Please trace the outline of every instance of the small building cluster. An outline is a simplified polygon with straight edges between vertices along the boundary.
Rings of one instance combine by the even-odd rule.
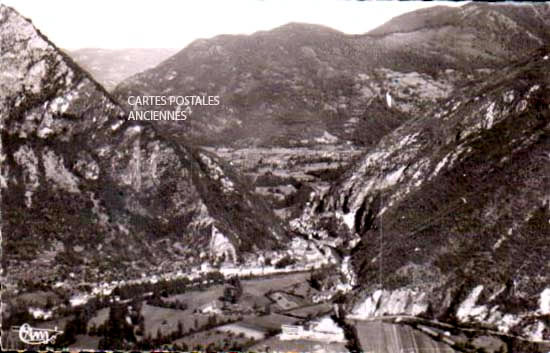
[[[280,340],[310,340],[326,342],[346,342],[343,329],[338,326],[330,317],[322,317],[324,318],[306,325],[281,325],[282,332],[279,336]]]

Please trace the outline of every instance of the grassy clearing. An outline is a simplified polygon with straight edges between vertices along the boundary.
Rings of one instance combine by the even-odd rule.
[[[265,337],[266,331],[254,325],[250,325],[243,322],[238,322],[240,323],[235,323],[222,326],[218,328],[219,331],[226,332],[230,332],[236,335],[243,335],[247,338],[251,338],[257,340],[263,339]]]
[[[321,303],[321,304],[300,308],[286,312],[291,315],[304,318],[313,317],[319,316],[321,314],[331,310],[332,309],[332,305],[328,303]]]
[[[215,300],[223,296],[224,285],[215,285],[203,291],[191,291],[181,294],[170,296],[165,301],[174,301],[178,300],[187,304],[190,309],[198,308]]]
[[[228,335],[228,333],[217,330],[212,330],[205,332],[201,332],[190,335],[172,342],[174,344],[180,344],[184,343],[191,349],[193,349],[199,345],[205,347],[211,344],[219,345],[223,346],[225,345],[230,346],[234,344],[241,345],[245,344],[249,339],[243,336]]]
[[[186,311],[156,307],[144,303],[142,307],[141,314],[145,319],[145,335],[149,335],[152,337],[156,337],[157,332],[160,330],[164,336],[177,330],[178,320],[183,323],[185,328],[193,327],[195,317],[198,321],[201,319],[199,315],[194,315],[187,310]],[[206,318],[202,319],[206,322]]]
[[[283,275],[271,278],[261,279],[254,279],[242,281],[243,288],[245,289],[245,293],[247,293],[258,296],[262,296],[266,293],[271,290],[285,290],[290,287],[294,285],[304,283],[309,277],[309,273],[295,273],[291,274]]]
[[[260,316],[245,318],[242,322],[250,326],[254,326],[260,328],[264,330],[271,330],[280,329],[282,324],[292,324],[297,323],[298,319],[283,315],[274,313],[269,315],[264,316]]]
[[[302,298],[286,293],[277,291],[271,294],[270,298],[276,302],[277,306],[285,310],[296,308],[305,304],[306,303]]]

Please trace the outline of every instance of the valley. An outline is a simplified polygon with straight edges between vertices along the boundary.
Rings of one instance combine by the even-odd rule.
[[[349,35],[321,25],[293,23],[247,35],[224,35],[197,40],[181,50],[150,49],[62,51],[16,10],[0,4],[0,168],[2,259],[2,349],[236,351],[385,352],[473,352],[544,353],[550,349],[550,81],[550,5],[470,3],[457,7],[437,6],[401,15],[365,34]],[[133,114],[156,114],[167,107],[162,97],[181,97],[190,114],[180,121],[133,119]],[[37,329],[62,330],[56,341],[34,347],[21,341],[17,331],[26,323]]]
[[[228,162],[249,179],[254,187],[254,192],[272,204],[278,217],[289,220],[298,217],[305,203],[312,197],[312,193],[316,194],[324,192],[330,187],[331,183],[339,177],[352,162],[362,154],[362,150],[351,145],[335,146],[318,145],[309,147],[283,148],[223,148],[204,147]]]

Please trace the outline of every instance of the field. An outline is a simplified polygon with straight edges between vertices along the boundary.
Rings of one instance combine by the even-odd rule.
[[[183,323],[185,328],[189,327],[193,324],[188,322],[188,321],[192,315],[190,315],[184,311],[173,309],[162,308],[145,304],[143,304],[141,312],[142,315],[145,319],[145,335],[149,335],[154,338],[159,330],[164,334],[168,334],[177,330],[179,320]],[[187,318],[187,320],[183,320]]]
[[[272,290],[283,290],[287,291],[294,286],[299,286],[303,283],[306,282],[309,277],[309,273],[295,273],[293,274],[288,274],[280,275],[275,277],[262,279],[254,279],[242,281],[243,288],[245,289],[245,293],[249,293],[256,296],[264,296],[268,291]]]
[[[305,304],[305,302],[302,298],[283,292],[279,291],[272,293],[269,297],[276,302],[278,306],[284,310],[286,310],[299,307]]]
[[[328,312],[332,309],[332,305],[328,303],[320,303],[320,304],[303,307],[292,310],[285,312],[286,314],[294,316],[301,318],[315,317],[320,315],[320,314]]]
[[[171,333],[178,330],[178,322],[182,323],[184,332],[204,326],[209,321],[209,315],[193,313],[194,308],[190,308],[186,310],[182,310],[163,308],[146,304],[144,304],[141,313],[145,319],[145,334],[155,338],[159,329],[163,335]],[[237,316],[231,315],[232,316],[218,315],[217,320],[219,322],[229,320],[235,320]]]
[[[183,343],[187,345],[191,349],[195,349],[199,344],[203,347],[213,344],[220,346],[228,348],[235,344],[240,345],[247,343],[250,340],[244,336],[238,336],[230,334],[223,332],[219,330],[211,330],[209,331],[199,332],[174,341],[171,343],[180,345]]]
[[[361,346],[365,352],[389,353],[404,351],[414,353],[426,352],[443,353],[455,353],[456,351],[446,344],[436,341],[426,334],[408,326],[386,323],[379,321],[354,321]]]
[[[184,302],[191,308],[198,308],[202,306],[218,299],[218,298],[223,296],[224,285],[215,285],[203,291],[191,291],[181,294],[171,296],[166,299],[166,301],[173,301],[178,300]]]
[[[299,320],[288,316],[274,313],[274,314],[263,316],[250,317],[243,320],[243,323],[260,328],[264,330],[271,330],[280,329],[282,324],[293,324]]]
[[[249,350],[252,351],[260,351],[264,352],[269,351],[298,352],[346,352],[348,350],[343,343],[328,343],[306,340],[280,341],[277,337],[273,337],[252,346]]]
[[[303,281],[297,284],[293,284],[288,291],[295,295],[305,297],[309,297],[311,296],[319,293],[317,289],[312,288],[307,281],[308,277],[309,279],[309,274],[307,274],[307,278],[306,276]]]
[[[243,335],[247,338],[251,338],[255,340],[259,340],[265,337],[266,332],[260,328],[254,325],[249,325],[243,322],[236,323],[230,324],[219,327],[217,330],[224,332],[230,332],[235,335]]]
[[[165,307],[161,303],[152,306],[143,300],[141,307],[140,315],[143,319],[143,333],[135,333],[138,340],[157,338],[159,333],[171,343],[185,343],[191,350],[198,345],[205,347],[212,343],[220,348],[248,347],[256,341],[262,341],[279,331],[282,324],[293,324],[309,314],[314,316],[321,310],[328,309],[329,305],[313,305],[306,294],[313,291],[308,284],[309,273],[302,272],[277,275],[253,279],[241,280],[243,292],[236,304],[224,303],[220,300],[224,294],[225,285],[214,285],[203,290],[194,290],[160,299],[165,302],[173,302],[178,301],[186,305],[186,310]],[[99,336],[77,335],[75,343],[70,346],[74,349],[98,349]],[[109,318],[111,308],[105,307],[96,311],[86,323],[87,328],[103,326]],[[36,327],[55,328],[65,331],[67,322],[74,318],[72,314],[58,319],[36,323]],[[24,298],[29,301],[33,300],[34,294],[29,294]],[[277,312],[288,310],[289,316]],[[134,330],[138,329],[137,323],[133,322]],[[182,329],[181,335],[177,334],[180,325]],[[214,312],[204,309],[215,307]],[[292,315],[294,309],[296,317]]]
[[[145,334],[155,338],[159,330],[164,335],[177,330],[178,320],[183,324],[184,332],[205,325],[213,314],[203,314],[196,311],[215,302],[221,307],[222,302],[218,299],[223,296],[224,285],[216,285],[202,291],[196,290],[168,297],[165,301],[174,301],[178,300],[189,305],[186,310],[170,309],[144,304],[141,313],[145,319]],[[302,285],[309,277],[309,273],[299,273],[297,274],[287,274],[266,278],[242,280],[243,294],[239,301],[239,306],[246,309],[255,308],[259,310],[265,310],[266,306],[277,307],[272,305],[272,301],[266,297],[266,293],[275,290],[282,290],[287,291]],[[263,333],[269,329],[279,329],[281,324],[294,322],[297,320],[274,314],[268,316],[229,314],[218,313],[216,319],[218,324],[230,320],[236,320],[240,315],[245,318],[236,326],[227,326],[227,331],[232,331],[237,335],[241,332],[252,330]],[[181,339],[187,343],[188,337],[200,336],[199,332]],[[102,313],[95,316],[94,320],[99,320],[103,317]],[[304,305],[305,301],[301,299],[299,303]],[[256,332],[251,336],[260,337]],[[247,329],[240,330],[240,325]],[[216,330],[223,330],[219,326]]]
[[[24,305],[30,306],[45,307],[48,303],[48,302],[54,305],[60,304],[60,300],[56,294],[52,292],[41,291],[36,291],[23,294],[18,297],[18,301],[26,304]]]

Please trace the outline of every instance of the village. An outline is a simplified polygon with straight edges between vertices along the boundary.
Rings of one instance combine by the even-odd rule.
[[[208,260],[185,271],[148,275],[144,273],[140,278],[74,286],[71,279],[54,283],[54,291],[66,293],[67,303],[47,304],[32,301],[32,293],[22,296],[34,304],[26,306],[27,314],[22,314],[33,326],[45,328],[57,327],[64,332],[58,339],[58,344],[71,343],[70,347],[76,349],[101,349],[113,344],[115,332],[123,333],[118,344],[132,349],[146,349],[160,344],[167,348],[206,348],[209,343],[219,344],[218,349],[241,348],[299,349],[330,345],[333,350],[344,351],[346,342],[343,329],[336,324],[331,317],[334,313],[332,299],[343,294],[351,288],[341,270],[348,265],[329,251],[322,251],[322,245],[300,238],[294,238],[288,251],[264,253],[243,263],[236,263],[234,250],[217,228],[213,227]]]

